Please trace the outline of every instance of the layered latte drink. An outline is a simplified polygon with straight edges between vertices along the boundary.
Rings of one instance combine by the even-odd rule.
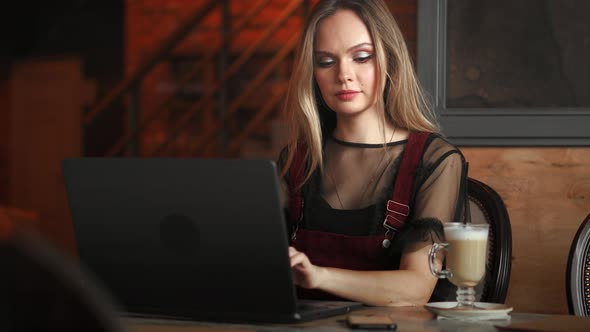
[[[450,273],[449,279],[455,286],[472,287],[477,285],[484,276],[486,268],[487,249],[488,227],[471,227],[461,224],[451,227],[445,227],[445,233],[446,241],[449,245],[446,257],[446,266]]]
[[[458,287],[457,292],[457,308],[462,309],[474,308],[475,292],[474,288],[482,279],[486,271],[487,249],[488,232],[489,226],[486,224],[478,224],[448,223],[444,227],[446,243],[434,243],[429,255],[429,260],[431,272],[439,278],[448,278],[452,283]],[[440,270],[437,266],[437,251],[442,249],[446,251],[446,270]]]

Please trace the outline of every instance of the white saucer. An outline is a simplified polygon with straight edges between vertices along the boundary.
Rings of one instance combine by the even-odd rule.
[[[457,302],[432,302],[425,305],[426,309],[435,314],[440,318],[445,318],[467,320],[497,320],[510,318],[509,314],[513,309],[513,308],[504,304],[479,302],[474,303],[476,308],[472,309],[456,309]]]

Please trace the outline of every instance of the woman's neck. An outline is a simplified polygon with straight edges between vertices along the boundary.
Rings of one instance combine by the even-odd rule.
[[[362,113],[364,114],[347,115],[337,114],[337,125],[332,135],[337,139],[345,142],[371,144],[380,144],[398,140],[398,136],[394,129],[394,125],[388,122],[385,122],[384,127],[378,117],[373,114]]]

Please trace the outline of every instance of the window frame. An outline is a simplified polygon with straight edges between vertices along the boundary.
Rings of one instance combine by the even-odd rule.
[[[452,108],[446,106],[447,40],[447,0],[417,0],[417,71],[419,79],[428,96],[432,106],[439,117],[443,132],[454,144],[465,146],[590,146],[590,108],[582,107],[557,108],[553,107],[539,108]]]

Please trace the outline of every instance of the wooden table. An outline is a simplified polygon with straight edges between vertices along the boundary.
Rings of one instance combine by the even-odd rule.
[[[465,321],[441,319],[437,319],[429,312],[421,307],[403,307],[397,308],[375,307],[368,307],[355,310],[354,313],[385,314],[390,316],[398,323],[397,331],[426,331],[430,332],[443,331],[496,331],[500,330],[513,331],[590,331],[590,318],[562,315],[553,315],[512,312],[509,320],[483,321]],[[346,314],[329,318],[294,324],[234,324],[172,320],[149,319],[143,318],[124,318],[124,322],[130,332],[194,332],[219,331],[350,331],[345,322]]]

